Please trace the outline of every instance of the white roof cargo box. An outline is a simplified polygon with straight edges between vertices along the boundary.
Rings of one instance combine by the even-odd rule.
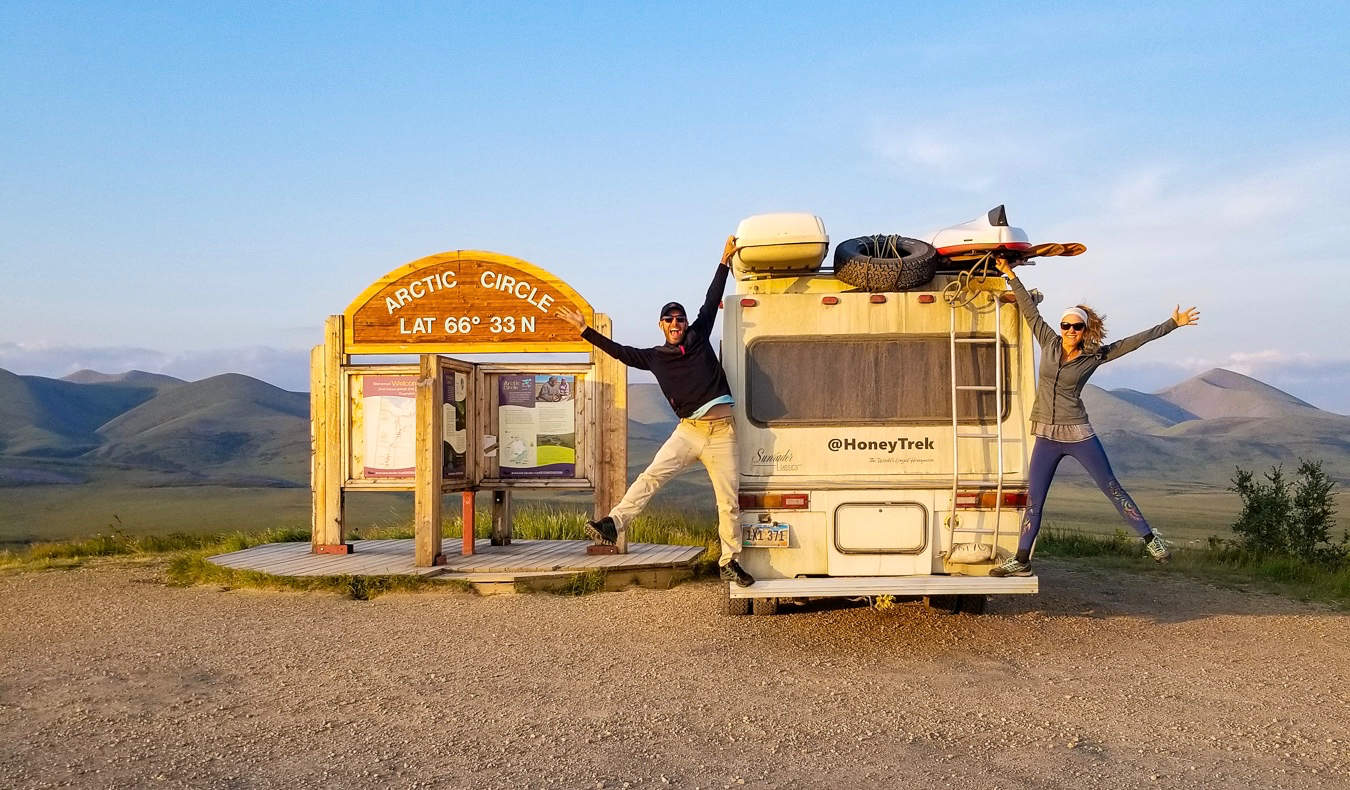
[[[746,218],[738,224],[735,234],[739,250],[733,259],[734,270],[741,274],[761,274],[795,272],[813,272],[818,270],[828,251],[829,239],[822,219],[809,212],[759,214]]]

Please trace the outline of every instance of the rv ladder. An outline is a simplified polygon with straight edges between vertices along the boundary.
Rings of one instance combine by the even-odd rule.
[[[958,531],[971,535],[993,535],[989,558],[996,561],[1005,471],[1003,420],[1004,410],[1002,316],[1003,301],[991,293],[994,309],[994,329],[992,337],[957,337],[957,308],[973,304],[976,300],[949,299],[950,315],[949,339],[952,412],[952,451],[953,473],[951,510],[948,522],[948,552],[956,546],[955,536]],[[993,528],[971,529],[958,527],[959,517],[956,505],[960,481],[960,447],[962,439],[995,440],[997,449],[997,473]],[[963,344],[985,344],[994,346],[994,384],[962,384],[957,381],[957,346]],[[960,415],[958,409],[958,396],[959,392],[993,392],[995,401],[994,418],[995,428],[993,432],[984,431],[964,432],[960,431]],[[972,308],[976,329],[979,324],[977,308]]]

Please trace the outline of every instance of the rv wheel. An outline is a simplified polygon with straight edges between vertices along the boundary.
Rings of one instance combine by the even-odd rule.
[[[985,612],[988,598],[984,595],[961,595],[959,602],[959,612],[974,615],[982,614]]]
[[[778,598],[756,598],[752,599],[752,610],[754,615],[759,616],[771,616],[777,614],[778,610]]]
[[[961,603],[960,599],[965,596],[943,595],[935,595],[925,597],[925,602],[928,607],[937,611],[948,614],[955,614],[961,611]]]
[[[744,616],[751,614],[752,603],[752,599],[746,598],[732,598],[728,590],[725,594],[723,605],[723,614],[731,616]]]

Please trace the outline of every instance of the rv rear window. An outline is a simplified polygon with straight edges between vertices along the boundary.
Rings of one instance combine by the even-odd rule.
[[[832,336],[761,338],[747,348],[747,394],[749,419],[760,426],[908,423],[951,423],[951,354],[948,336],[868,336],[864,337]],[[959,384],[992,385],[996,374],[993,344],[957,344],[956,357]],[[959,391],[957,405],[961,423],[992,422],[996,404],[994,392]],[[1003,363],[1004,419],[1009,412],[1007,351],[1005,346]]]

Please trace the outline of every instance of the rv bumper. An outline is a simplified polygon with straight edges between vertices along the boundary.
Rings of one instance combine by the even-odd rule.
[[[821,577],[760,580],[745,588],[728,583],[731,598],[796,598],[892,595],[906,596],[1006,594],[1037,594],[1039,589],[1037,576],[1018,577],[955,576],[934,575],[903,577]]]

